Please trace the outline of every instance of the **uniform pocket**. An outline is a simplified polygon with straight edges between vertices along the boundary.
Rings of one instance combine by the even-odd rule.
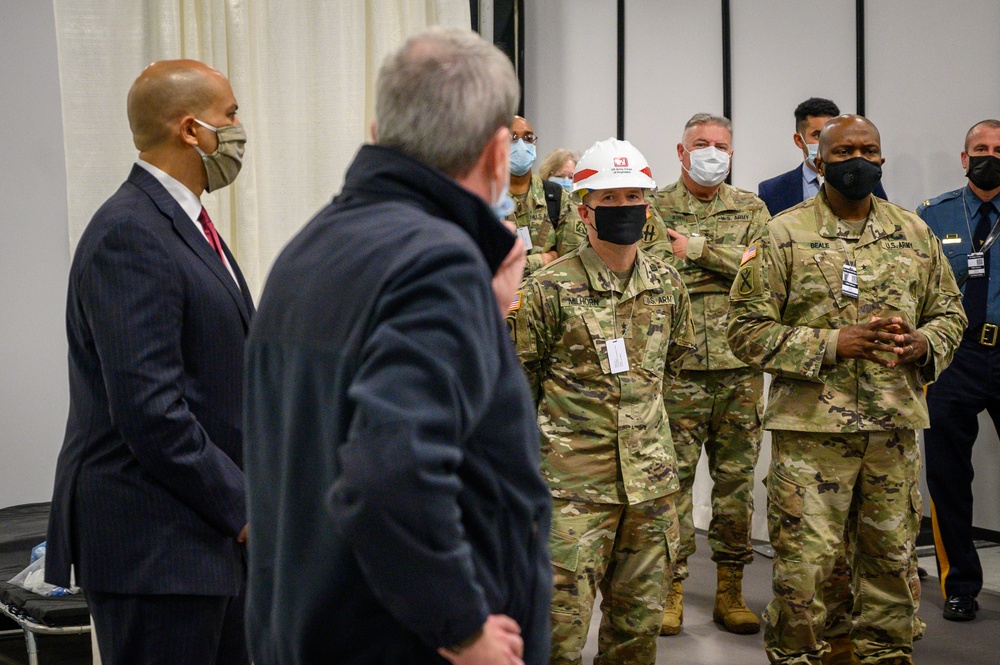
[[[590,336],[590,340],[595,354],[599,363],[600,372],[606,374],[611,373],[605,334],[595,312],[591,311],[585,311],[582,316]],[[590,368],[583,367],[578,369],[577,375],[580,376],[597,373],[597,367],[592,368],[595,371],[586,371]]]
[[[768,522],[769,534],[772,546],[784,556],[794,553],[799,541],[802,529],[802,522],[806,491],[804,487],[780,475],[772,470],[767,477],[768,501]]]
[[[666,350],[669,337],[666,331],[666,326],[668,319],[668,312],[664,309],[651,309],[648,333],[642,360],[642,366],[657,376],[662,378],[665,368],[667,354]]]
[[[579,576],[577,572],[579,564],[579,551],[580,547],[578,539],[572,536],[553,529],[549,535],[549,547],[553,570],[553,593],[551,605],[551,613],[575,616],[580,615],[579,590]]]

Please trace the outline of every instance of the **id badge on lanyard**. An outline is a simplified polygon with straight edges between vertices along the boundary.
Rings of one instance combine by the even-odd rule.
[[[856,266],[845,263],[843,267],[842,278],[842,294],[846,297],[857,299],[859,296],[858,281],[858,272]]]
[[[981,278],[986,277],[984,252],[970,252],[967,258],[968,274],[968,278],[972,279],[977,278]]]

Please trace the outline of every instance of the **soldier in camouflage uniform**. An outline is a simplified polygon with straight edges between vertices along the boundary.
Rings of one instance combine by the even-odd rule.
[[[929,421],[922,387],[937,378],[951,360],[966,322],[959,291],[938,240],[916,215],[870,195],[881,176],[881,149],[877,128],[861,116],[839,116],[823,127],[817,163],[826,181],[819,195],[772,219],[745,252],[731,294],[728,337],[735,356],[774,375],[763,425],[772,431],[772,461],[767,480],[769,533],[776,554],[773,566],[774,597],[764,613],[766,651],[775,663],[911,663],[914,601],[910,585],[919,507],[917,430]],[[828,601],[845,598],[833,575],[847,524],[852,528],[849,564],[856,606],[847,649],[829,657],[835,646],[824,632]]]
[[[573,195],[583,199],[579,211],[590,237],[581,247],[532,274],[512,306],[507,320],[538,404],[543,473],[555,498],[550,542],[555,586],[552,604],[552,664],[580,663],[598,586],[603,596],[598,660],[603,663],[653,664],[664,599],[664,582],[672,573],[671,559],[678,546],[678,529],[672,495],[679,487],[662,391],[694,344],[688,295],[675,269],[636,248],[647,215],[642,189],[655,187],[643,156],[627,142],[610,139],[596,143],[579,161]]]
[[[580,222],[570,198],[557,183],[548,183],[550,189],[547,193],[545,182],[532,171],[536,156],[535,145],[537,138],[527,120],[520,116],[515,116],[511,128],[510,196],[514,204],[513,211],[505,218],[516,225],[515,231],[525,245],[528,254],[525,269],[525,277],[573,247],[564,247],[561,252],[557,244],[557,230],[566,227],[572,228]],[[558,198],[559,218],[551,220],[546,195]]]
[[[681,543],[663,621],[662,635],[679,634],[683,618],[682,581],[688,576],[687,559],[696,551],[691,493],[697,465],[704,445],[712,481],[712,514],[708,537],[719,580],[712,618],[730,632],[747,634],[760,632],[760,620],[746,605],[742,595],[742,568],[754,559],[750,541],[754,472],[761,441],[760,413],[763,393],[763,374],[732,356],[725,336],[730,289],[743,251],[769,218],[767,208],[755,194],[724,184],[732,150],[732,125],[725,117],[697,114],[686,124],[677,154],[683,165],[680,180],[655,192],[654,214],[645,226],[640,247],[667,260],[678,269],[690,295],[696,335],[696,351],[685,358],[679,375],[672,384],[666,404],[676,453],[681,490],[676,501],[681,527]]]

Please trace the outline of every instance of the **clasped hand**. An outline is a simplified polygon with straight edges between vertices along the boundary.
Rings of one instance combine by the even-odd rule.
[[[852,358],[863,359],[875,362],[887,368],[893,368],[901,364],[918,360],[926,355],[928,348],[926,337],[901,317],[881,318],[873,317],[868,323],[855,325],[840,329],[837,344],[837,358]],[[896,357],[885,357],[889,352]]]

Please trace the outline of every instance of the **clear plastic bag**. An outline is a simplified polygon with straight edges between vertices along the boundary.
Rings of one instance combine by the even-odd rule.
[[[23,570],[14,577],[10,579],[9,583],[19,586],[38,595],[52,597],[80,593],[80,588],[72,584],[70,589],[49,584],[44,581],[45,555],[45,542],[32,550],[31,563]]]

